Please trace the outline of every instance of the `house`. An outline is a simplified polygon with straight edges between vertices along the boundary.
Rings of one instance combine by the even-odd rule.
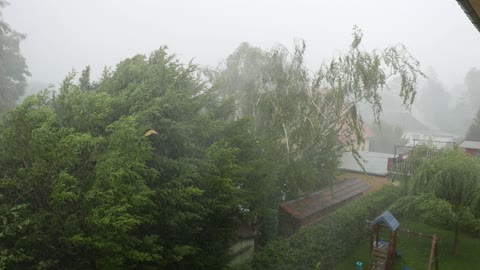
[[[279,218],[279,234],[283,236],[288,236],[300,229],[321,221],[327,214],[363,195],[366,191],[370,189],[370,186],[361,179],[357,178],[343,181],[338,181],[331,187],[326,188],[299,199],[282,203],[279,208],[280,213]]]
[[[374,191],[379,189],[388,183],[389,175],[389,170],[388,165],[395,155],[391,154],[372,152],[359,152],[361,157],[359,161],[361,162],[363,169],[358,163],[351,152],[344,152],[340,159],[341,163],[339,167],[341,173],[335,177],[339,180],[342,180],[355,178],[362,179],[366,183],[372,187],[368,192]]]
[[[359,153],[361,157],[359,160],[364,168],[362,168],[351,152],[344,152],[340,160],[341,162],[339,168],[344,171],[382,177],[388,177],[388,159],[395,156],[392,154],[373,152],[366,152],[360,151]]]
[[[462,149],[463,149],[469,154],[473,156],[480,156],[480,142],[476,141],[464,141],[458,146]]]
[[[455,143],[459,141],[459,137],[456,135],[432,130],[424,124],[407,112],[388,112],[383,115],[382,120],[383,121],[391,125],[399,127],[404,131],[404,136],[408,141],[407,146],[415,146],[419,144],[426,143],[430,145],[438,148],[447,147],[451,147],[455,145]]]
[[[408,145],[414,145],[415,141],[422,140],[428,140],[429,136],[425,134],[430,134],[431,130],[425,125],[412,116],[409,112],[388,112],[383,115],[382,120],[390,125],[400,127],[404,132],[404,136],[408,141]]]

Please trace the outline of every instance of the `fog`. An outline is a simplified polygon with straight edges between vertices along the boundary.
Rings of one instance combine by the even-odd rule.
[[[434,0],[382,1],[378,0],[352,1],[280,1],[276,0],[252,1],[228,1],[218,0],[196,1],[164,1],[64,0],[13,0],[4,11],[5,20],[17,31],[27,34],[27,38],[22,44],[22,51],[27,60],[32,75],[31,80],[58,84],[69,71],[82,69],[91,64],[93,77],[98,76],[105,65],[113,66],[121,60],[139,53],[148,53],[166,44],[183,61],[194,60],[197,64],[215,66],[228,56],[243,41],[264,48],[270,48],[279,42],[290,47],[298,37],[307,42],[307,64],[314,71],[323,60],[330,58],[350,44],[352,26],[357,25],[364,31],[366,48],[379,48],[402,42],[421,63],[423,68],[431,67],[449,92],[462,82],[469,69],[480,66],[480,35],[455,0]]]
[[[175,1],[141,0],[0,0],[0,269],[245,269],[266,270],[289,269],[350,269],[363,264],[378,269],[398,264],[416,270],[441,263],[452,269],[475,269],[480,262],[480,160],[480,35],[456,0],[289,0],[179,0]],[[391,235],[385,243],[379,236],[381,225],[388,227]],[[398,238],[403,257],[396,256],[397,232],[412,235]],[[443,257],[438,261],[437,239]]]

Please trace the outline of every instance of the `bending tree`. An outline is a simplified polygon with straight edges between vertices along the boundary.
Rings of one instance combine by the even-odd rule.
[[[253,118],[255,135],[259,138],[275,143],[276,150],[274,156],[275,160],[286,170],[278,184],[288,198],[296,198],[300,191],[307,191],[326,184],[327,179],[333,179],[338,151],[346,147],[359,157],[355,146],[363,142],[363,121],[357,109],[360,102],[369,104],[377,121],[382,110],[380,93],[388,88],[387,81],[390,77],[399,76],[401,80],[400,94],[404,105],[410,106],[415,98],[417,77],[423,75],[419,68],[419,64],[407,51],[404,46],[399,45],[381,50],[365,51],[361,49],[363,34],[358,28],[354,28],[352,44],[347,52],[321,65],[320,69],[314,75],[304,65],[305,44],[301,41],[291,53],[281,45],[267,52],[243,43],[227,60],[225,66],[209,73],[214,90],[218,91],[220,100],[232,102],[231,120],[247,117]],[[346,139],[343,146],[338,140],[340,136]]]
[[[224,65],[215,70],[208,70],[206,73],[212,85],[212,91],[218,98],[218,103],[227,104],[224,116],[225,121],[234,121],[244,118],[251,119],[252,124],[249,128],[254,136],[263,155],[270,160],[269,172],[254,179],[249,186],[258,203],[250,208],[261,231],[264,223],[275,224],[275,220],[269,223],[265,219],[275,218],[274,214],[281,200],[297,198],[303,194],[328,185],[334,181],[340,152],[346,148],[353,152],[355,157],[359,158],[356,146],[363,142],[363,121],[357,109],[360,103],[369,104],[377,121],[382,110],[381,103],[381,92],[388,89],[387,83],[388,79],[397,76],[401,79],[400,95],[404,105],[410,106],[415,98],[417,78],[424,75],[419,68],[419,63],[409,54],[404,46],[399,45],[381,50],[365,51],[361,46],[363,35],[359,28],[354,28],[352,44],[346,52],[323,64],[317,72],[313,73],[304,66],[305,43],[301,42],[297,43],[293,52],[289,52],[285,47],[279,46],[267,51],[242,43],[235,52],[228,57]],[[276,235],[264,231],[261,235]],[[270,187],[267,192],[265,186]]]
[[[480,162],[477,158],[469,156],[457,150],[446,150],[443,154],[436,158],[424,161],[413,177],[414,183],[412,188],[413,194],[432,193],[437,197],[445,200],[450,203],[455,214],[455,228],[454,255],[458,254],[458,247],[461,225],[464,222],[475,213],[480,193]]]

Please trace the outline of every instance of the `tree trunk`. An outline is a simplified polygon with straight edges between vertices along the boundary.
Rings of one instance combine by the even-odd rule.
[[[454,255],[455,257],[458,253],[458,248],[460,233],[460,223],[458,222],[456,222],[455,227],[454,244]]]

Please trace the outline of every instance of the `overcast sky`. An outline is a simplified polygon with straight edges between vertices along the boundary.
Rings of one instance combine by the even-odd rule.
[[[87,65],[91,65],[94,75],[99,74],[105,65],[113,66],[121,60],[139,53],[148,53],[165,44],[185,62],[193,58],[197,64],[215,66],[233,52],[240,43],[245,41],[263,48],[270,48],[279,43],[291,48],[295,39],[302,38],[307,42],[307,65],[315,70],[321,62],[346,49],[350,43],[353,25],[358,25],[364,32],[365,48],[379,48],[402,42],[421,63],[425,70],[431,66],[448,88],[463,81],[465,73],[472,67],[480,68],[480,34],[471,23],[455,0],[315,0],[309,1],[255,0],[190,0],[163,1],[145,0],[126,1],[114,0],[10,0],[11,5],[4,9],[5,20],[18,31],[27,34],[27,39],[23,42],[22,49],[32,74],[31,81],[59,83],[71,69],[81,70]]]

